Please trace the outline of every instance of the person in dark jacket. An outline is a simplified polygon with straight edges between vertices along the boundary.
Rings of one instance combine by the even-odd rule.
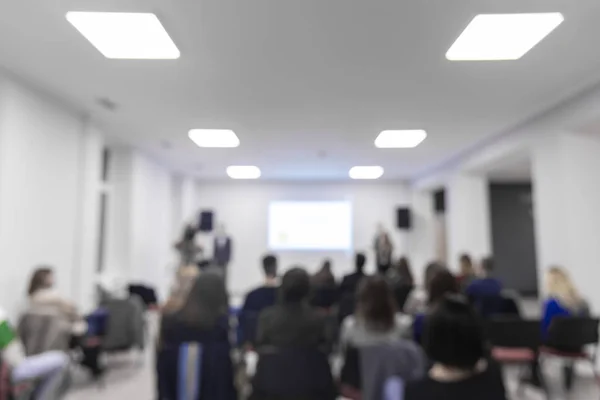
[[[277,292],[279,284],[277,277],[278,264],[276,256],[270,254],[263,257],[262,264],[265,276],[265,280],[262,286],[256,288],[248,293],[245,300],[239,316],[240,326],[240,343],[253,343],[256,329],[256,321],[260,313],[265,309],[276,304],[277,298]]]
[[[192,400],[238,400],[234,382],[234,371],[230,353],[228,317],[228,300],[223,277],[218,273],[207,269],[196,279],[184,303],[180,308],[168,310],[163,316],[161,323],[157,358],[158,400],[175,400],[181,398]]]
[[[344,277],[340,286],[340,295],[342,296],[348,294],[354,295],[356,292],[360,282],[366,275],[364,272],[364,269],[367,259],[364,253],[357,253],[355,256],[355,272]]]
[[[294,268],[285,273],[282,279],[278,304],[263,311],[259,318],[256,343],[257,347],[265,346],[288,347],[299,347],[326,346],[329,342],[324,318],[315,311],[308,303],[310,291],[310,278],[307,272],[301,268]]]
[[[485,257],[481,263],[481,277],[477,279],[472,280],[470,284],[466,288],[465,292],[467,296],[473,300],[478,298],[494,296],[500,296],[503,288],[502,283],[497,279],[493,277],[494,263],[492,257]]]

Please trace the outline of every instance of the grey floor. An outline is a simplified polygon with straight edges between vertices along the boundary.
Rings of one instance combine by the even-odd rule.
[[[73,386],[66,400],[126,399],[137,400],[155,400],[155,383],[153,369],[153,357],[149,351],[144,354],[134,353],[115,356],[108,359],[109,370],[103,386],[90,383],[89,379],[82,370],[74,370]],[[552,399],[589,400],[600,399],[600,389],[594,381],[591,367],[584,365],[578,365],[577,372],[577,377],[573,391],[567,396],[561,388],[560,374],[562,363],[560,359],[546,359],[543,363],[543,371],[549,383]],[[506,384],[512,400],[532,400],[545,399],[542,393],[532,388],[525,387],[522,394],[516,394],[517,382],[516,377],[519,371],[515,368],[507,368],[505,372]],[[538,308],[534,302],[530,302],[525,308],[525,313],[533,317]],[[150,325],[152,333],[156,330],[156,321],[152,320]]]

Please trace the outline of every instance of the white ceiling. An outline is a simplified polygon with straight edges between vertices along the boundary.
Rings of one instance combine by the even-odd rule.
[[[369,0],[0,0],[0,65],[89,113],[107,129],[113,140],[137,146],[173,168],[208,178],[224,178],[227,164],[255,164],[262,168],[264,179],[344,179],[351,165],[383,165],[388,179],[408,178],[420,174],[489,136],[497,134],[600,80],[600,54],[598,50],[600,3],[596,0],[415,0],[411,1]],[[67,10],[120,11],[155,11],[183,53],[176,61],[129,61],[104,59],[64,18]],[[560,11],[566,17],[562,25],[520,60],[509,62],[448,62],[443,55],[474,15],[478,13]],[[382,129],[426,129],[430,135],[419,148],[408,150],[376,150],[372,142]],[[199,149],[186,137],[189,128],[226,128],[235,130],[242,142],[238,149]],[[108,98],[118,105],[116,112],[107,112],[96,104],[98,98]]]

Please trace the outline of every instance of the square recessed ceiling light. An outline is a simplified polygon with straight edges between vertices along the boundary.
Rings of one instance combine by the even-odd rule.
[[[381,132],[375,140],[375,146],[379,148],[413,148],[419,145],[427,137],[427,133],[423,130],[386,130]]]
[[[480,14],[473,19],[446,53],[446,59],[456,61],[510,60],[517,60],[524,55],[565,20],[560,12],[549,13],[503,14]]]
[[[228,176],[233,179],[257,179],[261,176],[261,172],[259,168],[255,166],[229,166],[226,171]]]
[[[354,166],[349,171],[349,177],[353,179],[377,179],[381,177],[384,173],[384,169],[380,166]]]
[[[209,148],[228,148],[239,147],[240,141],[237,136],[232,130],[222,129],[193,129],[189,131],[188,136],[197,146]]]
[[[67,12],[66,18],[84,37],[106,57],[112,59],[176,59],[180,57],[180,52],[154,13],[86,12]]]

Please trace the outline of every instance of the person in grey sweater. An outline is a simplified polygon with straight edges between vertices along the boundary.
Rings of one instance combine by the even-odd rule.
[[[383,276],[365,277],[359,286],[356,313],[343,320],[340,340],[343,347],[350,346],[358,347],[368,345],[392,343],[403,338],[411,338],[412,317],[397,312],[391,289]]]

